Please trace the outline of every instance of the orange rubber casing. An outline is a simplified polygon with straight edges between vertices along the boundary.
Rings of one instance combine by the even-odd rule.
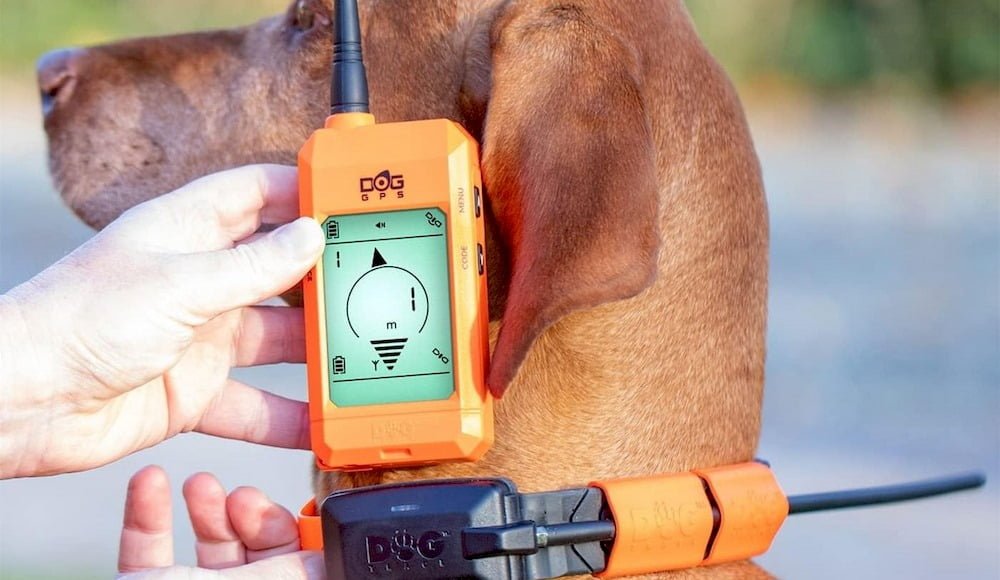
[[[322,259],[304,281],[311,445],[320,470],[360,470],[378,467],[423,465],[447,461],[473,461],[481,457],[493,443],[493,403],[485,384],[489,353],[487,284],[484,264],[485,228],[482,216],[478,143],[457,124],[446,119],[377,125],[370,114],[352,113],[329,116],[325,128],[315,132],[299,153],[300,213],[322,223],[331,216],[430,208],[436,208],[447,215],[447,242],[455,392],[446,400],[337,408],[330,397]],[[360,194],[359,179],[380,174],[388,168],[395,174],[405,175],[405,197]]]
[[[301,550],[310,551],[322,551],[324,548],[324,539],[322,529],[322,521],[315,500],[310,500],[301,509],[297,521],[300,537],[300,546]]]
[[[604,578],[638,575],[744,560],[766,552],[788,514],[788,502],[770,469],[760,463],[747,463],[687,473],[597,482],[590,484],[603,490],[616,525],[616,535],[606,569],[597,576]]]
[[[693,471],[709,485],[709,491],[717,505],[719,516],[718,532],[710,548],[710,553],[702,565],[709,565],[742,560],[765,553],[770,549],[771,543],[787,517],[789,510],[788,500],[769,468],[759,463],[750,463],[742,465],[728,466]]]
[[[601,489],[615,524],[616,533],[606,568],[595,575],[603,579],[677,570],[744,560],[766,553],[788,514],[788,501],[770,469],[760,463],[746,463],[699,470],[687,473],[593,482],[591,486]],[[321,518],[315,502],[311,500],[301,509],[298,520],[301,549],[306,550],[323,550],[324,544]]]

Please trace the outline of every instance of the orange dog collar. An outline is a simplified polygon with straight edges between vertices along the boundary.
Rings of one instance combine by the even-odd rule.
[[[788,514],[788,502],[770,469],[759,463],[749,463],[674,475],[627,479],[591,483],[602,490],[616,526],[617,532],[607,566],[600,576],[607,578],[673,570],[744,560],[766,552]]]
[[[390,578],[395,571],[406,578],[413,565],[432,566],[442,572],[455,564],[443,553],[432,559],[439,548],[423,548],[437,542],[442,546],[462,540],[456,552],[470,562],[506,557],[540,558],[539,553],[560,547],[575,548],[559,551],[551,560],[580,560],[553,571],[549,562],[535,567],[561,574],[533,576],[542,579],[576,572],[608,578],[673,570],[748,559],[766,552],[789,512],[789,503],[769,468],[759,463],[748,463],[679,474],[596,482],[587,488],[542,494],[519,494],[506,480],[467,480],[384,486],[333,493],[328,501],[344,503],[349,518],[364,508],[363,495],[383,492],[413,499],[395,506],[396,497],[373,509],[371,516],[388,520],[388,525],[376,534],[369,529],[353,536],[357,549],[343,550],[344,542],[350,530],[335,530],[342,548],[336,558],[343,578],[354,578],[363,571]],[[454,516],[451,505],[438,514],[436,502],[458,501],[462,485],[486,487],[495,483],[503,492],[495,496],[508,505],[494,522],[483,522],[483,513],[472,514],[476,528],[425,530],[436,516],[443,521]],[[299,525],[302,548],[308,551],[324,549],[323,515],[312,500],[300,512]],[[540,503],[544,505],[543,521],[528,518]],[[470,571],[463,569],[434,577],[461,577]],[[434,487],[443,490],[439,500],[429,493]],[[585,505],[589,505],[589,518],[579,519]],[[579,542],[561,543],[575,533]],[[559,506],[566,508],[564,513],[556,513]]]
[[[325,551],[327,572],[331,580],[369,578],[408,579],[486,578],[504,580],[536,580],[586,574],[609,578],[683,569],[748,559],[766,552],[787,515],[911,500],[982,487],[986,477],[977,473],[881,487],[785,497],[768,465],[747,463],[676,474],[595,482],[588,487],[523,495],[506,479],[467,479],[406,483],[333,492],[319,510],[313,501],[303,507],[299,522],[302,549]]]
[[[321,518],[314,499],[309,501],[300,511],[298,519],[298,525],[300,536],[300,545],[302,550],[311,551],[322,551],[324,547]]]

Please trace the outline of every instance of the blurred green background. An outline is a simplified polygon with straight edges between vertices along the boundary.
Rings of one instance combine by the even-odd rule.
[[[762,563],[779,577],[817,580],[907,578],[1000,578],[1000,264],[1000,0],[686,0],[704,40],[737,83],[763,167],[771,218],[771,257],[767,381],[760,455],[770,460],[789,494],[888,483],[976,468],[984,468],[991,479],[986,490],[927,502],[790,519]],[[0,0],[0,293],[24,281],[94,235],[63,206],[47,175],[45,138],[34,74],[34,60],[48,49],[147,35],[240,25],[286,9],[286,0]],[[180,562],[193,563],[192,535],[180,502],[180,482],[197,471],[214,471],[226,486],[255,485],[293,509],[309,494],[309,453],[256,447],[189,434],[92,472],[49,478],[0,482],[0,579],[112,578],[126,480],[150,462],[165,466],[174,481],[176,547]],[[304,372],[298,365],[238,371],[236,378],[288,397],[304,399]]]
[[[994,86],[1000,75],[1000,3],[995,0],[686,0],[706,42],[739,83],[777,82],[827,91],[843,91],[869,87],[947,95]],[[21,71],[44,51],[61,46],[90,44],[116,38],[231,25],[275,13],[287,5],[283,0],[172,0],[168,11],[160,0],[0,0],[0,72]]]
[[[1000,73],[1000,3],[993,0],[690,0],[686,2],[708,45],[739,82],[773,77],[826,91],[874,87],[941,93],[994,86]]]

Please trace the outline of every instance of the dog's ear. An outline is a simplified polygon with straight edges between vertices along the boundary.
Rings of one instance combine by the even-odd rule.
[[[637,295],[654,281],[659,246],[656,153],[640,90],[636,58],[615,36],[572,5],[557,2],[540,10],[538,2],[517,4],[495,23],[492,38],[492,78],[484,134],[483,172],[491,210],[508,253],[509,285],[500,331],[487,383],[498,397],[506,390],[537,338],[551,325],[570,312]]]

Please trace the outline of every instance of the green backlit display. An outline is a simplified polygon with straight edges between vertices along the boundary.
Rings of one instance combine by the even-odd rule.
[[[328,361],[331,400],[338,406],[345,407],[448,399],[454,390],[446,215],[437,208],[329,217],[323,225],[327,241],[323,257]]]

